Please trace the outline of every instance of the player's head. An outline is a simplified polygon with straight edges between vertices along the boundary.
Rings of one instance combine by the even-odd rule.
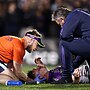
[[[38,69],[34,69],[30,71],[28,71],[27,76],[32,79],[34,80],[39,73]]]
[[[41,76],[38,69],[34,69],[30,71],[27,73],[27,76],[33,80],[38,82],[41,83],[42,83],[47,80],[45,77],[41,77]]]
[[[36,29],[27,28],[28,30],[25,34],[26,46],[26,50],[29,52],[36,50],[39,45],[40,48],[44,48],[46,46],[41,42],[42,36]]]
[[[56,23],[61,25],[61,27],[64,23],[65,19],[67,16],[71,11],[69,9],[62,7],[59,8],[53,12],[52,17],[52,21],[55,21]]]

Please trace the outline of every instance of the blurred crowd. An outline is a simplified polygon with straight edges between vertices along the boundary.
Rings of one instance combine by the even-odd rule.
[[[88,12],[90,12],[90,0],[0,0],[0,36],[6,35],[10,35],[19,36],[19,34],[23,28],[29,27],[34,28],[35,28],[41,33],[42,33],[45,38],[55,38],[59,37],[60,27],[53,22],[51,20],[51,16],[52,12],[58,8],[58,7],[62,7],[63,6],[68,8],[72,10],[76,8],[81,8],[87,11]]]

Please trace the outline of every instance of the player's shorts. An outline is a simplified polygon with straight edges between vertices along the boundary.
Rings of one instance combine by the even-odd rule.
[[[7,67],[0,59],[0,73],[7,69]]]

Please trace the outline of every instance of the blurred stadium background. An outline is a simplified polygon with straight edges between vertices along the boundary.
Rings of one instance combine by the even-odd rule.
[[[59,50],[58,52],[59,38],[60,26],[56,25],[56,23],[51,21],[51,15],[53,11],[57,9],[57,7],[59,7],[63,6],[68,8],[72,10],[76,8],[81,8],[89,12],[90,12],[90,0],[0,0],[0,36],[7,35],[12,35],[16,36],[23,37],[24,33],[26,32],[25,29],[27,27],[36,28],[39,32],[43,34],[43,43],[47,44],[45,45],[47,46],[43,49],[39,49],[38,51],[28,54],[30,53],[26,52],[24,59],[26,63],[34,65],[34,61],[33,61],[35,57],[40,56],[41,56],[43,61],[45,64],[54,65],[60,64],[59,59]]]

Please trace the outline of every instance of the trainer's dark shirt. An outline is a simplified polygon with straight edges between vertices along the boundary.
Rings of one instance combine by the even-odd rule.
[[[90,14],[84,11],[79,9],[75,9],[74,11],[70,12],[66,18],[65,22],[62,28],[60,33],[61,39],[66,40],[73,40],[75,38],[81,38],[85,39],[90,37]]]

